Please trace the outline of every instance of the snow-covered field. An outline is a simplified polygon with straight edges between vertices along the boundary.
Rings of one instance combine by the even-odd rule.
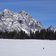
[[[56,56],[56,40],[12,40],[4,39],[0,39],[0,56]]]

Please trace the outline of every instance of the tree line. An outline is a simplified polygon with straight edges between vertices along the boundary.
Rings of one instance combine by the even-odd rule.
[[[35,33],[31,31],[30,30],[30,35],[27,34],[23,31],[22,30],[18,32],[14,31],[13,32],[9,32],[5,31],[7,32],[1,32],[0,30],[0,38],[7,39],[45,39],[52,40],[56,40],[56,30],[55,32],[51,30],[47,29],[43,29],[40,31],[36,31]]]

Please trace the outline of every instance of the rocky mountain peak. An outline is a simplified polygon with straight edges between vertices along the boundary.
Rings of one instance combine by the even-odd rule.
[[[34,20],[33,20],[32,16],[27,13],[27,12],[23,10],[19,13],[15,13],[8,9],[5,9],[4,11],[0,13],[0,20],[1,18],[0,23],[0,31],[8,31],[8,32],[16,30],[17,32],[21,30],[25,31],[26,33],[30,33],[30,31],[34,32],[38,30],[38,31],[42,29],[43,28],[42,24],[39,23],[41,22]]]

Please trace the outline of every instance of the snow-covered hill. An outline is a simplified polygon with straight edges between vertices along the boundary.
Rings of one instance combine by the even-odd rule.
[[[8,32],[16,30],[17,31],[23,30],[24,31],[27,33],[29,33],[30,31],[34,31],[33,32],[37,30],[41,30],[43,28],[42,24],[38,21],[34,20],[31,15],[26,12],[27,11],[22,11],[18,13],[14,13],[14,12],[8,9],[6,9],[2,12],[0,12],[0,31],[5,31],[3,32],[8,31]]]
[[[0,56],[56,56],[56,40],[54,41],[53,39],[52,41],[48,40],[12,40],[0,39]]]
[[[55,32],[56,31],[56,27],[53,27],[51,24],[51,26],[47,28],[47,29],[51,30]]]

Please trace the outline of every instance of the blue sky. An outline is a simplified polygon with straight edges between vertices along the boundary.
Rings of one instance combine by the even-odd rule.
[[[24,10],[28,12],[28,13],[32,15],[33,19],[34,17],[35,19],[40,21],[44,26],[45,27],[49,27],[50,25],[54,25],[52,26],[56,27],[56,1],[54,0],[0,0],[0,11],[2,11],[7,8],[8,9],[12,10],[16,12],[18,12],[22,10]]]

